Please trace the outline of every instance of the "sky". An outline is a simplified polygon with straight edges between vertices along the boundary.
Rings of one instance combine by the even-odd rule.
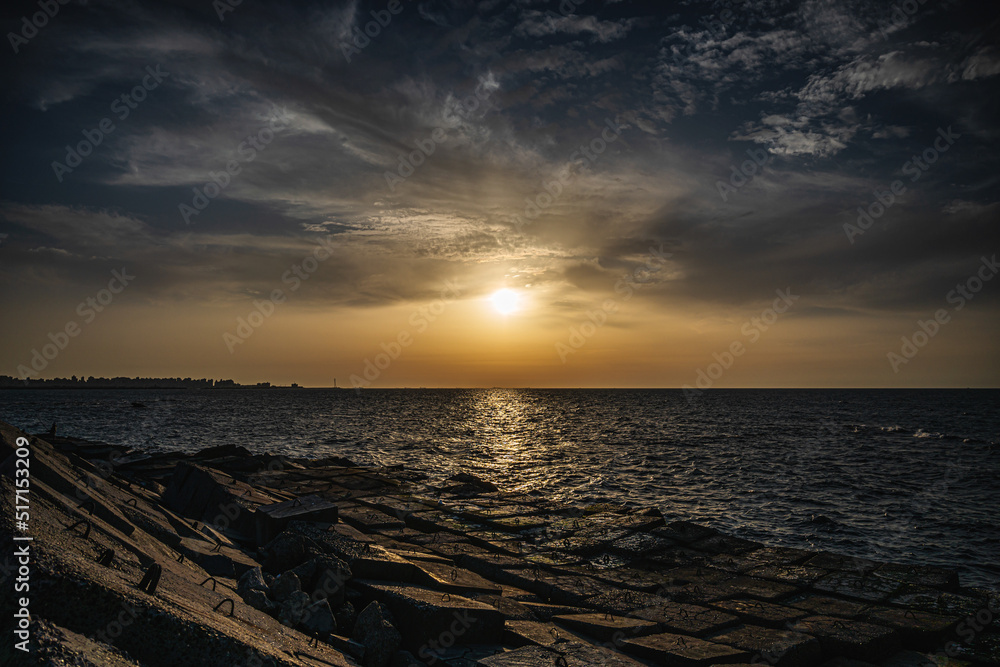
[[[5,131],[0,198],[0,373],[17,377],[120,376],[203,377],[317,386],[410,387],[996,387],[1000,376],[1000,280],[995,280],[1000,242],[1000,6],[947,0],[756,2],[498,1],[158,2],[44,0],[5,6],[2,111]]]

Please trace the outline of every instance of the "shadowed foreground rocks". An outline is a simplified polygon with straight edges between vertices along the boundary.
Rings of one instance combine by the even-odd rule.
[[[15,438],[30,437],[31,654],[23,655],[8,638],[0,649],[0,664],[245,667],[347,665],[406,667],[429,665],[508,667],[764,664],[784,666],[905,667],[1000,664],[1000,607],[985,591],[961,588],[954,572],[757,544],[649,510],[607,505],[572,507],[527,494],[508,494],[468,473],[433,488],[420,474],[396,469],[366,469],[336,458],[314,461],[251,453],[240,447],[214,447],[195,454],[149,454],[73,439],[28,436],[0,422],[3,543],[12,545]],[[16,573],[8,548],[0,558],[5,600]],[[11,615],[6,615],[7,638],[13,637]]]

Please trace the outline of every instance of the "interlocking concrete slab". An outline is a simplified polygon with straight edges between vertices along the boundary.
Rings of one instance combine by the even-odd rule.
[[[879,659],[889,656],[899,648],[899,637],[896,631],[888,627],[863,622],[823,616],[813,616],[798,621],[792,625],[793,629],[818,638],[825,651],[832,656],[840,655],[853,658]]]
[[[668,632],[686,635],[706,636],[737,624],[739,620],[737,616],[713,609],[695,605],[673,602],[669,602],[664,604],[651,606],[633,611],[630,615],[655,622]]]
[[[644,637],[627,639],[624,643],[623,649],[640,657],[655,661],[659,664],[681,667],[706,667],[721,661],[730,663],[749,659],[751,654],[747,651],[695,638],[676,634],[663,633]]]
[[[816,638],[799,632],[766,628],[758,626],[744,626],[708,638],[710,641],[735,647],[749,652],[754,655],[755,662],[762,662],[780,667],[813,667],[819,664],[824,655],[819,642]]]
[[[805,610],[751,599],[733,599],[714,602],[711,606],[724,612],[735,615],[745,622],[754,625],[777,628],[784,628],[789,623],[809,615]]]

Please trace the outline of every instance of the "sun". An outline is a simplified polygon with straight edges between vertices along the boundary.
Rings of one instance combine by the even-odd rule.
[[[489,298],[497,312],[504,315],[508,315],[513,313],[520,309],[520,302],[521,298],[517,291],[509,289],[500,289]]]

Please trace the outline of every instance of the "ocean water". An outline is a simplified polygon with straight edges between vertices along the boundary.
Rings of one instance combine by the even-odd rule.
[[[877,559],[958,568],[963,584],[1000,589],[1000,390],[714,390],[689,402],[679,390],[363,390],[263,390],[0,390],[0,418],[30,432],[46,431],[54,421],[61,433],[149,450],[194,450],[224,443],[300,457],[344,456],[363,464],[406,467],[440,479],[459,471],[474,472],[506,489],[532,492],[579,505],[601,501],[658,506],[667,516],[692,520],[764,543],[822,549]]]

